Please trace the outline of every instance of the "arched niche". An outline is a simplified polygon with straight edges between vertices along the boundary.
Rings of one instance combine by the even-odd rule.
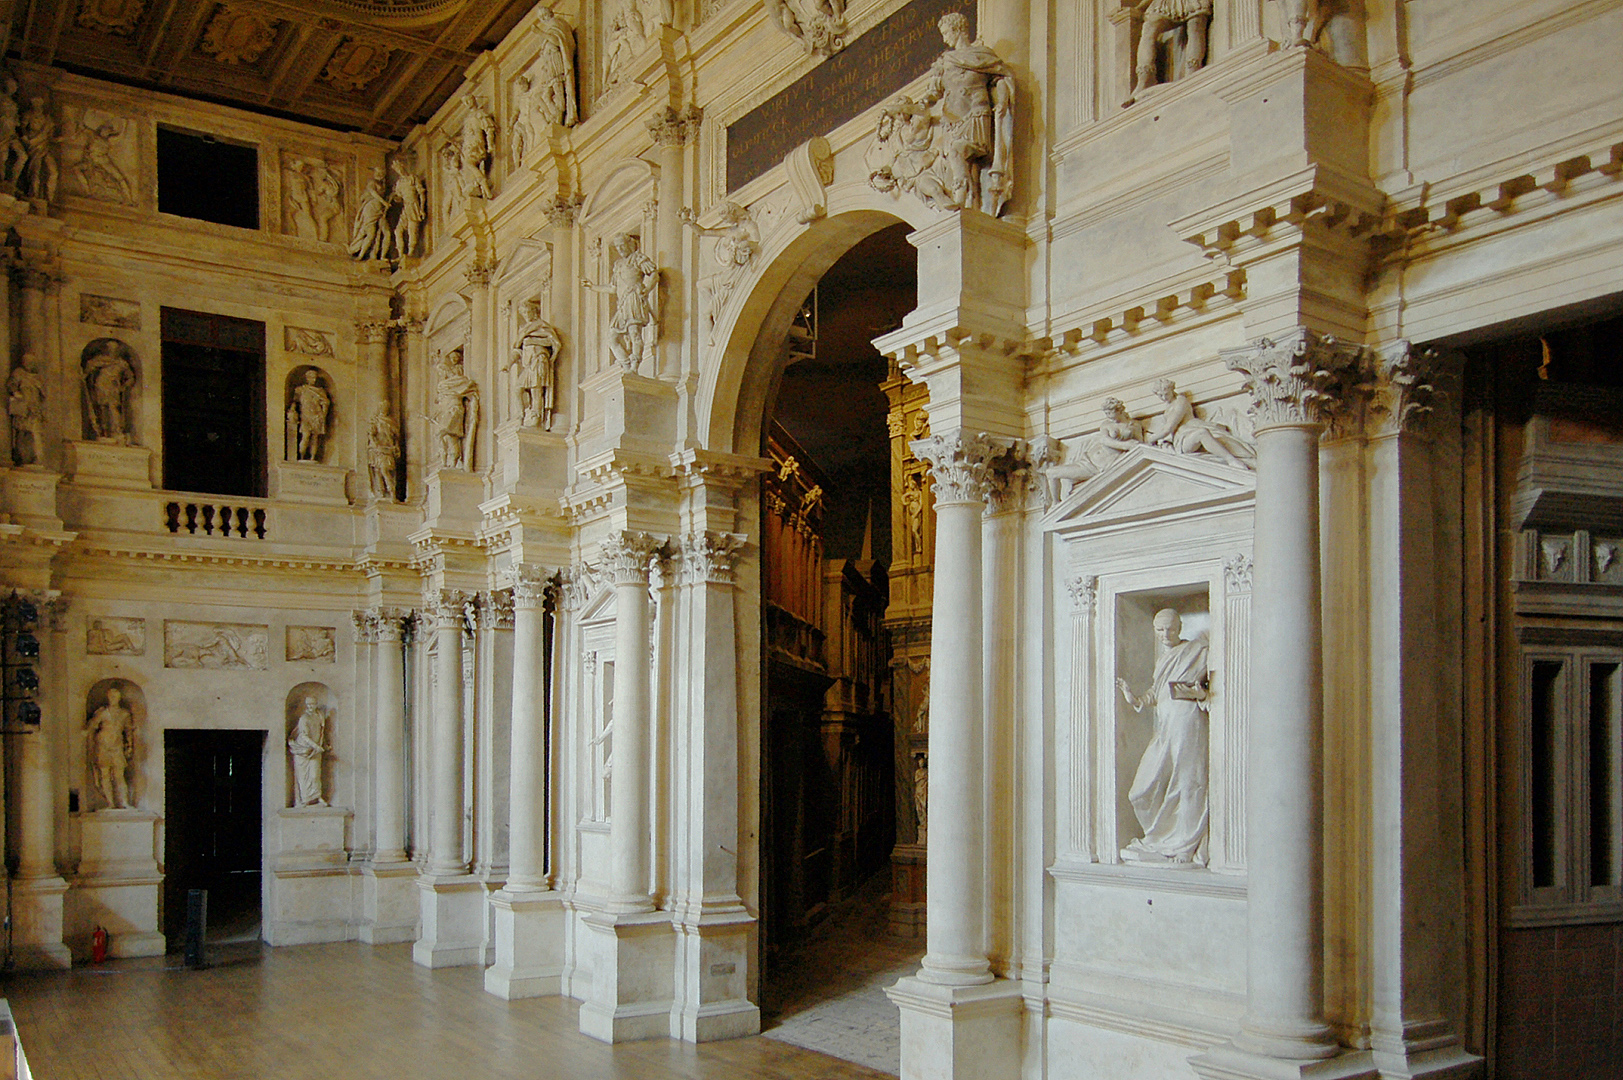
[[[284,753],[288,756],[284,805],[295,808],[306,805],[330,805],[333,789],[333,732],[337,700],[329,685],[316,681],[306,681],[295,685],[289,692],[284,702]],[[308,774],[315,784],[321,801],[317,803],[301,802],[299,798],[299,773],[302,758],[294,753],[294,745],[299,732],[300,723],[307,710],[312,708],[320,714],[321,742],[326,748],[313,765],[314,774]]]
[[[146,752],[144,733],[147,715],[144,693],[138,684],[126,678],[105,678],[93,683],[86,695],[84,716],[85,762],[84,808],[92,811],[139,807],[145,795],[143,760]],[[119,806],[120,793],[123,797],[123,807]]]
[[[102,337],[91,340],[80,353],[82,418],[82,436],[85,440],[121,445],[133,445],[139,426],[141,364],[135,350],[120,338]]]
[[[329,373],[316,365],[300,364],[290,368],[285,380],[283,402],[285,423],[284,436],[284,460],[323,463],[328,457],[337,414],[335,384]],[[303,446],[302,433],[306,423],[319,430],[312,433],[311,446]],[[306,388],[318,388],[325,399],[325,412],[320,411],[320,398]]]

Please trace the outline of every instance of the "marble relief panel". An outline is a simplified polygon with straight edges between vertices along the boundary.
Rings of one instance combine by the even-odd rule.
[[[141,329],[141,309],[138,301],[89,294],[80,294],[80,323],[116,328],[137,330]]]
[[[321,242],[346,242],[344,186],[341,167],[327,161],[317,154],[289,154],[283,156],[282,173],[283,233]]]
[[[336,628],[315,626],[288,626],[286,630],[285,651],[286,660],[290,662],[318,662],[333,663],[335,658],[335,640]]]
[[[138,131],[136,121],[92,106],[67,105],[63,108],[62,172],[67,190],[86,197],[127,206],[135,206],[139,169]]]
[[[166,620],[164,625],[165,641],[165,668],[266,670],[268,666],[268,626],[262,625]]]
[[[117,655],[144,656],[146,649],[146,621],[142,618],[107,616],[92,616],[89,621],[86,633],[86,653],[90,655]]]

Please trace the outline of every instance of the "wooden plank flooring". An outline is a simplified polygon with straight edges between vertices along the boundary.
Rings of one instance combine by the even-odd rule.
[[[426,970],[411,963],[409,945],[373,946],[345,943],[265,950],[255,959],[196,972],[166,968],[157,961],[123,961],[56,974],[13,974],[0,981],[0,993],[10,1000],[33,1072],[43,1080],[343,1080],[358,1078],[437,1080],[502,1080],[632,1078],[644,1080],[762,1077],[771,1080],[880,1080],[885,1074],[760,1036],[697,1046],[663,1039],[607,1046],[577,1032],[578,1002],[563,997],[506,1002],[483,992],[481,968]]]

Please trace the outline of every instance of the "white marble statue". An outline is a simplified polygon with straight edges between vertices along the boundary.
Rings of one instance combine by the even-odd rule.
[[[21,135],[21,114],[17,99],[19,87],[15,79],[7,75],[4,80],[4,92],[0,94],[0,181],[9,186],[19,185],[28,159],[28,151]]]
[[[20,134],[28,155],[21,182],[22,192],[29,198],[54,203],[56,199],[59,170],[57,158],[57,121],[49,114],[44,97],[34,96],[22,116],[20,126]]]
[[[395,255],[400,258],[416,255],[420,241],[422,225],[427,211],[425,184],[421,177],[397,162],[397,173],[393,188],[392,199],[398,206],[398,214],[393,227],[393,244]]]
[[[463,347],[459,346],[446,352],[442,357],[440,377],[436,385],[432,420],[441,445],[441,463],[444,468],[471,470],[473,466],[473,448],[480,412],[479,386],[463,370]]]
[[[614,296],[614,311],[610,324],[609,350],[616,364],[628,372],[637,373],[645,360],[653,360],[658,333],[660,275],[656,264],[640,251],[639,237],[634,233],[624,233],[614,241],[615,260],[612,267],[610,284],[604,285],[582,278],[582,286],[589,290]]]
[[[928,562],[929,553],[925,545],[925,522],[927,499],[924,489],[924,482],[922,475],[915,478],[914,482],[905,484],[902,497],[907,530],[909,558],[916,563]]]
[[[923,846],[927,844],[928,806],[928,764],[927,753],[923,751],[914,751],[915,766],[913,774],[913,796],[916,820],[916,844]]]
[[[493,196],[489,173],[493,157],[496,134],[496,124],[492,115],[484,109],[471,91],[464,95],[464,116],[459,143],[459,155],[462,178],[462,189],[465,196],[475,195],[487,199]]]
[[[713,254],[716,271],[700,279],[700,301],[707,332],[707,343],[714,344],[716,325],[736,286],[752,263],[760,248],[759,230],[748,208],[727,200],[723,206],[723,221],[718,227],[702,227],[691,210],[683,209],[680,216],[684,224],[691,228],[701,237],[712,236],[717,238]]]
[[[1176,28],[1182,31],[1181,74],[1191,73],[1203,67],[1207,58],[1208,31],[1213,12],[1212,0],[1139,0],[1137,7],[1143,20],[1139,39],[1133,84],[1134,93],[1139,93],[1158,82],[1157,54],[1158,42],[1162,35]],[[1134,99],[1130,97],[1125,104],[1131,104]]]
[[[1102,473],[1122,455],[1144,441],[1143,427],[1129,416],[1124,405],[1118,398],[1110,397],[1102,405],[1103,415],[1098,436],[1069,453],[1064,460],[1043,466],[1041,472],[1048,489],[1049,504],[1054,505],[1070,495],[1075,486]]]
[[[523,426],[551,430],[554,412],[554,395],[557,359],[562,347],[562,341],[556,329],[541,318],[541,302],[534,297],[523,302],[511,360],[508,367],[514,391],[516,410]]]
[[[1201,416],[1189,395],[1178,391],[1172,380],[1163,378],[1155,382],[1155,392],[1166,404],[1166,409],[1145,434],[1145,440],[1153,445],[1160,445],[1184,454],[1208,454],[1238,468],[1252,469],[1255,459],[1254,448],[1223,424]]]
[[[524,148],[515,148],[517,159],[522,160],[545,138],[550,125],[574,126],[578,119],[575,72],[575,37],[573,29],[553,12],[549,6],[541,5],[536,10],[536,32],[540,42],[539,52],[524,77],[526,87],[521,106],[524,123],[522,129],[514,132],[515,143],[524,138]]]
[[[88,417],[93,437],[98,441],[127,446],[132,435],[129,413],[130,397],[137,381],[129,345],[111,337],[91,342],[81,359],[82,376]]]
[[[12,370],[8,379],[8,413],[10,418],[12,439],[12,463],[18,466],[43,464],[43,428],[45,417],[45,385],[38,371],[38,359],[32,352],[24,353],[18,366]]]
[[[91,714],[86,725],[87,749],[94,784],[107,809],[123,809],[129,806],[128,773],[133,759],[134,749],[133,715],[123,702],[123,692],[119,686],[113,685],[106,690],[106,701]]]
[[[842,49],[847,28],[845,17],[846,3],[842,0],[766,0],[766,9],[783,31],[798,40],[808,53],[829,55]]]
[[[331,397],[321,384],[319,372],[314,368],[305,370],[303,381],[292,390],[289,415],[297,435],[294,450],[294,461],[316,462],[321,460],[331,407]]]
[[[1158,648],[1152,684],[1142,695],[1134,692],[1123,677],[1116,680],[1122,697],[1137,713],[1154,706],[1153,736],[1142,758],[1129,791],[1129,799],[1144,834],[1120,851],[1123,861],[1160,865],[1194,865],[1202,860],[1201,849],[1208,825],[1208,646],[1204,638],[1186,642],[1181,636],[1181,618],[1176,610],[1167,607],[1154,614],[1153,626]]]
[[[386,258],[388,252],[390,234],[387,217],[391,199],[386,184],[385,171],[381,166],[372,170],[371,178],[362,189],[352,228],[348,250],[352,257],[362,261]]]
[[[399,447],[399,432],[386,407],[380,406],[370,422],[368,431],[367,456],[370,489],[376,497],[393,500],[395,491],[395,476],[398,465]]]
[[[323,794],[322,772],[323,760],[329,749],[326,740],[326,715],[314,694],[304,697],[303,708],[288,739],[288,751],[292,758],[294,787],[293,807],[322,806],[329,805]]]

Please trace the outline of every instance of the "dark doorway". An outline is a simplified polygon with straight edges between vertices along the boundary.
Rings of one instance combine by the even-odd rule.
[[[209,941],[223,941],[257,934],[261,916],[263,730],[189,730],[171,729],[164,732],[165,774],[165,851],[164,924],[169,950],[178,950],[184,943],[187,890],[207,889]]]
[[[266,487],[265,386],[265,327],[262,322],[166,308],[162,309],[162,404],[165,489],[234,496],[263,497]]]

